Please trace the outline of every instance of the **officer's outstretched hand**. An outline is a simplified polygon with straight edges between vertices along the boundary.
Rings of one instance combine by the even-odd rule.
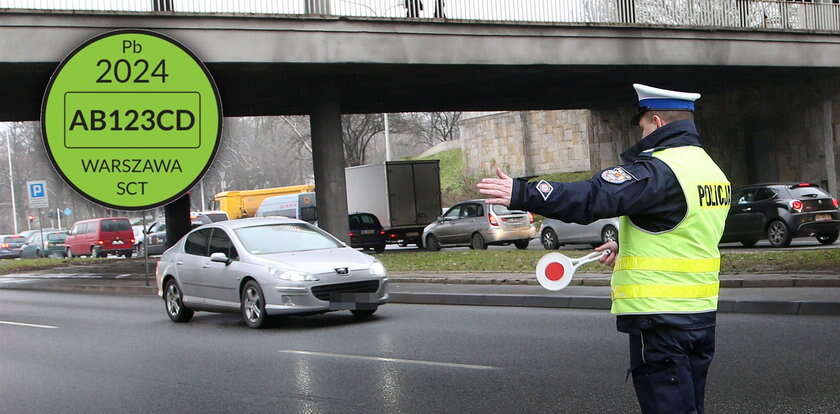
[[[616,258],[618,253],[618,243],[614,241],[610,241],[594,249],[596,251],[601,251],[609,249],[612,252],[608,255],[600,258],[600,262],[608,266],[613,267]]]
[[[496,171],[498,178],[484,178],[481,182],[477,184],[481,194],[488,195],[492,197],[485,201],[489,204],[498,204],[510,207],[513,184],[513,180],[502,171],[501,169],[497,168]]]

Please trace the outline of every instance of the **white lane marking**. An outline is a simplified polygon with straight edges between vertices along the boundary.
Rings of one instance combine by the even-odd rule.
[[[343,354],[328,353],[293,350],[279,350],[280,353],[285,353],[312,356],[330,357],[335,358],[354,359],[375,361],[384,362],[389,362],[433,366],[437,366],[455,368],[461,368],[483,370],[488,370],[501,369],[497,367],[480,365],[465,364],[442,362],[418,360],[402,359],[379,357],[357,355]]]
[[[0,325],[1,324],[16,326],[31,327],[49,329],[57,329],[60,327],[54,326],[45,325],[31,324],[14,322],[4,321],[0,321]]]

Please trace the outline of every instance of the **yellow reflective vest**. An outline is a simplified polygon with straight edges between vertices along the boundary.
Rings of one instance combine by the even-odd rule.
[[[731,186],[725,175],[702,148],[694,146],[684,146],[655,151],[652,156],[661,160],[671,168],[680,184],[686,199],[687,211],[683,220],[671,230],[660,232],[650,232],[638,227],[626,216],[620,217],[619,242],[619,253],[611,280],[612,314],[698,313],[717,310],[719,283],[720,256],[718,248],[731,200]]]

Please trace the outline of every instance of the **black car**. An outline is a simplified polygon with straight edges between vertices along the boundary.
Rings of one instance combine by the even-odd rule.
[[[840,228],[840,213],[838,213],[838,201],[817,185],[803,182],[804,183],[790,183],[758,184],[743,187],[733,192],[731,207],[727,218],[722,242],[739,242],[748,247],[763,239],[767,239],[773,247],[787,247],[794,237],[816,237],[820,243],[828,245],[837,241]]]
[[[367,250],[371,248],[380,253],[385,251],[386,244],[386,237],[385,232],[379,221],[375,215],[367,213],[356,213],[349,216],[349,234],[351,247]]]

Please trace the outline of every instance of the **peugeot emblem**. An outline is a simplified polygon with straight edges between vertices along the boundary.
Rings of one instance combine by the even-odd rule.
[[[349,273],[349,269],[346,267],[342,268],[336,268],[334,269],[337,274],[342,275],[348,275]]]

